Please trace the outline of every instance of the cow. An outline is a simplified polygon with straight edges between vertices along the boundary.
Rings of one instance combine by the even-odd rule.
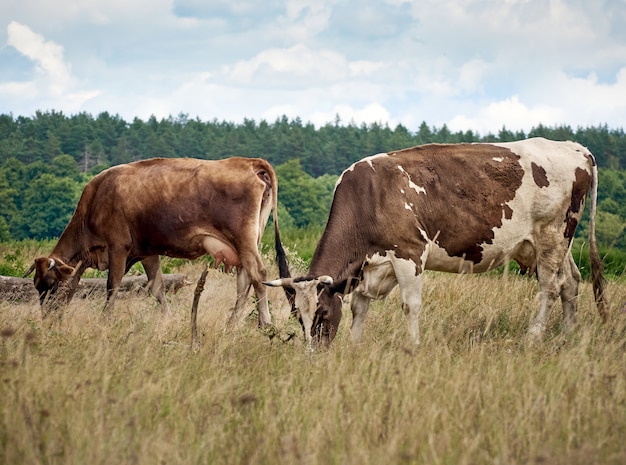
[[[271,165],[263,159],[234,157],[215,161],[186,158],[171,159],[155,158],[116,166],[99,173],[85,186],[73,216],[49,256],[36,258],[28,274],[35,270],[34,281],[42,305],[50,303],[49,309],[70,301],[85,270],[91,268],[108,271],[105,311],[110,314],[123,276],[133,264],[140,261],[146,272],[150,289],[157,298],[166,314],[170,311],[165,295],[160,260],[161,255],[194,260],[207,253],[213,257],[215,268],[222,264],[226,271],[237,267],[237,298],[230,322],[235,324],[241,319],[245,301],[252,285],[258,297],[258,321],[260,326],[271,324],[265,287],[266,271],[258,250],[263,231],[272,211],[277,259],[280,276],[290,276],[280,237],[277,212],[277,177]]]
[[[595,213],[597,201],[597,167],[593,155],[578,143],[533,139],[505,143],[431,144],[367,157],[353,164],[338,178],[327,224],[317,246],[307,276],[268,281],[267,285],[295,289],[295,303],[308,345],[315,341],[325,347],[334,339],[342,316],[342,297],[349,293],[352,315],[351,338],[359,342],[371,300],[384,298],[398,284],[402,308],[408,316],[409,333],[416,346],[420,345],[418,319],[422,301],[423,270],[457,273],[484,273],[514,260],[525,270],[536,274],[539,282],[539,310],[527,333],[532,341],[541,340],[550,311],[560,295],[562,301],[564,326],[569,329],[575,322],[580,274],[571,254],[572,239],[582,214],[587,193],[591,197],[590,246],[594,295],[601,318],[606,319],[608,304],[605,294],[605,282],[595,236]]]

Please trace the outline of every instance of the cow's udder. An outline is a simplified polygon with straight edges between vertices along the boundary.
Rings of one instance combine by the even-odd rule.
[[[220,263],[224,263],[227,268],[240,265],[240,259],[236,251],[228,244],[213,236],[206,236],[203,240],[203,245],[207,253],[214,257],[215,261],[215,267],[219,266]]]

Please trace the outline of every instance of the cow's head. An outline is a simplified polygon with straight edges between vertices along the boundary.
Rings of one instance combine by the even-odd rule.
[[[320,277],[290,278],[284,278],[264,283],[270,286],[295,289],[295,307],[305,335],[305,340],[310,348],[314,342],[323,347],[328,346],[335,336],[342,316],[342,301],[340,293],[335,293],[332,287],[333,279],[329,276],[318,276]]]
[[[53,296],[59,288],[59,285],[67,281],[73,276],[75,269],[57,258],[47,257],[41,257],[36,259],[29,270],[24,276],[28,276],[33,270],[35,271],[34,284],[39,294],[40,302],[43,305],[45,301]]]

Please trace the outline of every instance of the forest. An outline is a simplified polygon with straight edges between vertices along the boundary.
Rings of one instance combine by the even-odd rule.
[[[204,121],[184,114],[159,120],[153,116],[146,121],[136,118],[131,122],[105,112],[94,117],[86,112],[67,116],[61,112],[47,111],[29,117],[0,114],[0,241],[57,238],[71,217],[83,187],[95,174],[113,165],[154,157],[191,157],[203,159],[220,159],[233,156],[262,157],[274,165],[279,177],[280,222],[283,228],[321,227],[325,224],[336,177],[353,162],[368,155],[429,143],[491,142],[508,141],[538,136],[556,140],[573,140],[589,148],[595,156],[599,167],[599,205],[597,233],[601,248],[626,252],[626,137],[623,129],[603,126],[581,128],[536,126],[527,133],[503,128],[496,134],[480,135],[472,131],[452,132],[445,126],[435,127],[423,122],[415,133],[400,124],[393,128],[385,124],[360,125],[337,118],[321,127],[283,116],[272,122],[246,119],[241,123],[214,120]],[[584,221],[577,234],[585,238],[586,226]]]

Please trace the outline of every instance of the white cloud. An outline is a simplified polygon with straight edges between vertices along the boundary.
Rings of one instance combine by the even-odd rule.
[[[13,20],[7,27],[7,45],[14,47],[21,54],[31,60],[34,66],[35,73],[30,81],[20,82],[8,82],[0,84],[0,94],[12,99],[36,100],[74,110],[79,109],[84,102],[97,95],[98,91],[83,91],[75,87],[75,80],[72,76],[70,65],[65,62],[63,47],[51,41],[47,41],[43,36],[34,32],[28,27]]]
[[[498,129],[504,126],[510,129],[519,129],[528,130],[540,123],[546,125],[553,125],[558,123],[560,116],[560,110],[544,105],[539,105],[530,107],[520,101],[519,96],[515,95],[504,100],[491,103],[478,109],[473,116],[469,117],[463,115],[459,115],[452,118],[449,123],[449,128],[454,131],[459,131],[474,130],[484,134],[490,132],[494,132]]]
[[[45,40],[42,36],[31,31],[28,27],[14,21],[7,26],[8,38],[7,44],[12,46],[35,63],[38,73],[46,77],[50,85],[51,90],[55,93],[60,93],[70,84],[71,76],[69,66],[64,63],[63,56],[63,48],[55,43]]]
[[[270,49],[261,52],[249,60],[242,60],[231,66],[224,67],[221,71],[223,78],[229,82],[250,85],[260,82],[271,87],[275,85],[286,87],[291,87],[295,86],[300,88],[310,86],[317,87],[323,84],[333,83],[354,77],[369,75],[385,66],[381,63],[362,61],[350,62],[341,54],[332,50],[324,49],[312,49],[303,44],[297,44],[289,48],[283,49]]]

